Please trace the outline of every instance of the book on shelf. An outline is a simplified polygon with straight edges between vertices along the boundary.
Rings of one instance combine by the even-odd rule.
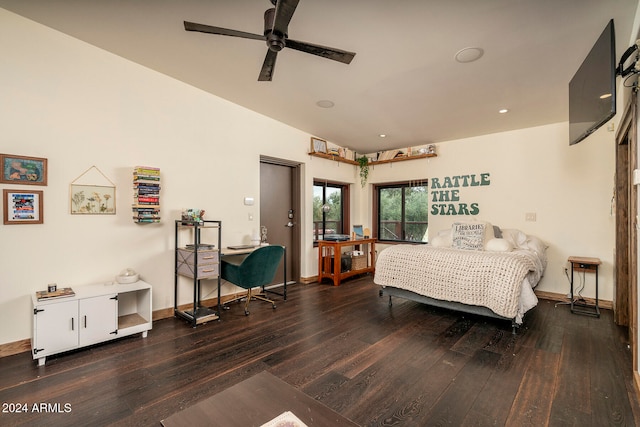
[[[54,299],[70,297],[75,296],[75,292],[69,287],[65,288],[61,288],[56,290],[57,291],[49,292],[48,290],[42,291],[37,291],[36,296],[38,301],[50,300]]]
[[[159,175],[160,173],[160,168],[147,166],[136,166],[134,169],[134,173],[139,173],[151,175]]]
[[[148,208],[154,208],[159,210],[160,209],[160,205],[158,204],[146,204],[142,203],[144,204],[133,204],[132,207],[133,209]]]
[[[134,222],[141,223],[158,223],[160,222],[160,218],[135,218],[134,216]]]

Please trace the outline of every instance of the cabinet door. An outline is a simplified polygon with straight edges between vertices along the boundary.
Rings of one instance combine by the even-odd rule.
[[[79,343],[81,347],[94,344],[112,339],[117,337],[117,294],[107,295],[83,299],[79,301]]]
[[[36,306],[34,312],[34,341],[33,345],[34,357],[42,357],[61,352],[73,349],[78,347],[78,300],[71,301],[63,301]]]

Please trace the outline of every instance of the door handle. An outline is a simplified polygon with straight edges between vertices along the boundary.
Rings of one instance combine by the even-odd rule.
[[[294,225],[294,223],[290,221],[284,226],[287,227],[292,228]]]

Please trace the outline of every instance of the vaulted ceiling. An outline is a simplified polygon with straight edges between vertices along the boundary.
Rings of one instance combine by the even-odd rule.
[[[560,122],[568,121],[568,82],[610,19],[614,18],[618,59],[635,38],[631,35],[639,0],[301,0],[289,25],[289,38],[357,52],[349,66],[287,48],[279,53],[272,82],[256,81],[268,47],[261,41],[184,31],[183,20],[259,34],[263,33],[263,12],[272,6],[269,0],[27,0],[0,0],[0,7],[324,139],[363,152],[418,145]],[[482,49],[483,55],[474,62],[457,62],[456,53],[469,47]],[[319,107],[318,101],[331,101],[333,108]],[[497,112],[502,107],[510,111],[504,115]]]

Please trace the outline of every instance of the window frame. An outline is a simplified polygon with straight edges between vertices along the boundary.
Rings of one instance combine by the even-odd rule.
[[[342,182],[315,178],[313,181],[313,187],[319,186],[323,186],[323,203],[326,202],[326,187],[340,188],[341,192],[341,202],[342,210],[341,214],[342,232],[338,234],[350,234],[350,184]],[[316,223],[312,213],[312,221],[314,232],[312,237],[314,246],[317,246],[318,238],[317,240],[315,231],[316,229],[315,223]],[[322,231],[326,230],[326,220],[325,215],[323,212],[322,227]]]
[[[421,180],[398,181],[373,184],[373,210],[372,214],[373,222],[373,235],[377,240],[386,244],[404,244],[408,243],[415,244],[426,244],[429,242],[416,241],[401,239],[382,239],[380,235],[380,215],[379,211],[380,207],[380,190],[385,189],[398,188],[402,188],[402,202],[403,200],[401,226],[403,233],[406,227],[405,216],[405,205],[404,207],[405,194],[404,189],[407,188],[420,186],[428,188],[428,179],[419,179]],[[427,205],[427,227],[428,229],[429,215],[429,210]]]

